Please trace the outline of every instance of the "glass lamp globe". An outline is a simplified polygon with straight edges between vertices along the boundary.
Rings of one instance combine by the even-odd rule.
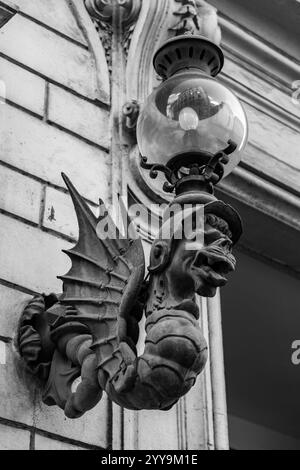
[[[229,156],[229,160],[224,169],[224,176],[228,175],[240,161],[243,150],[247,142],[248,130],[246,115],[238,98],[228,89],[213,77],[221,69],[223,64],[220,49],[209,41],[199,37],[179,37],[168,42],[157,54],[154,60],[155,69],[166,79],[148,98],[139,116],[137,127],[137,138],[140,151],[142,156],[146,157],[149,164],[156,163],[167,166],[176,170],[196,164],[200,166],[209,163],[212,156],[226,149],[231,141],[235,144],[235,149]]]

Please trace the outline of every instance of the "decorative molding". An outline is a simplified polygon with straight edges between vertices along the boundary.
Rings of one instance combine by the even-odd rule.
[[[293,105],[284,107],[278,103],[270,99],[270,95],[268,96],[248,87],[245,84],[223,71],[219,79],[238,96],[240,100],[247,103],[264,114],[266,114],[282,123],[285,126],[289,127],[297,132],[300,132],[300,114],[297,115],[298,108],[294,105],[294,114],[291,109]],[[286,100],[291,100],[291,97],[285,96]]]
[[[104,50],[108,68],[109,73],[111,76],[112,70],[112,50],[113,30],[112,25],[109,23],[94,19],[92,19],[94,26],[94,27],[97,32]]]
[[[50,372],[51,362],[54,351],[54,347],[51,343],[44,340],[45,336],[40,334],[38,330],[37,325],[44,311],[58,301],[57,297],[53,294],[49,296],[39,295],[34,297],[24,310],[22,316],[19,326],[18,338],[19,350],[30,372],[42,381],[46,381]],[[48,332],[50,328],[47,326]]]
[[[241,61],[241,65],[250,68],[251,72],[256,71],[259,75],[264,77],[266,81],[276,83],[278,87],[286,92],[292,93],[292,83],[300,78],[300,63],[293,59],[288,57],[254,34],[235,22],[223,15],[219,15],[219,23],[222,29],[222,46],[225,52],[229,53]]]
[[[295,195],[296,197],[300,197],[300,179],[299,177],[300,169],[296,169],[283,159],[281,160],[264,149],[253,143],[249,142],[246,148],[244,157],[240,165],[251,173],[290,193]]]
[[[104,48],[107,60],[109,71],[112,72],[112,39],[114,32],[115,23],[114,22],[114,12],[117,12],[117,17],[122,30],[122,43],[125,55],[127,58],[133,32],[141,9],[142,0],[85,0],[85,6],[93,21],[97,30]]]
[[[154,52],[163,41],[168,38],[168,26],[172,18],[171,6],[174,0],[152,0],[150,1],[143,1],[141,11],[132,38],[128,54],[126,77],[126,84],[128,101],[134,100],[143,103],[155,85],[153,65],[152,63]]]
[[[135,23],[138,17],[141,8],[141,4],[142,0],[85,0],[85,4],[88,11],[93,18],[102,22],[113,24],[113,16],[114,8],[119,9],[122,13],[122,25],[126,27]]]
[[[297,278],[300,278],[300,256],[298,247],[300,227],[299,215],[300,211],[300,197],[276,185],[240,166],[231,175],[224,179],[217,189],[217,195],[238,209],[246,225],[244,237],[240,245],[241,249],[257,255],[265,262],[269,262],[278,268]],[[259,227],[265,227],[262,232]],[[271,235],[277,233],[277,237]]]
[[[124,32],[123,36],[122,45],[124,50],[125,56],[127,59],[133,33],[135,28],[135,24],[134,24],[125,29]]]
[[[300,198],[253,174],[242,167],[237,167],[233,173],[222,181],[219,186],[221,191],[241,201],[286,225],[291,227],[295,230],[300,231],[300,221],[299,217],[300,211]]]
[[[214,299],[207,299],[207,315],[210,350],[210,356],[212,391],[213,420],[214,440],[214,449],[222,451],[230,449],[229,441],[226,392],[225,379],[224,349],[223,344],[222,317],[221,301],[220,290]]]
[[[97,89],[96,98],[106,104],[110,104],[110,85],[109,72],[106,58],[105,49],[99,40],[99,37],[92,21],[84,5],[83,1],[74,0],[70,0],[70,5],[77,20],[79,26],[88,42],[89,48],[94,57],[96,69]]]
[[[197,34],[202,35],[208,38],[214,43],[219,44],[221,40],[221,31],[218,25],[218,17],[216,8],[215,8],[203,0],[174,0],[182,5],[173,13],[177,20],[174,25],[169,30],[174,32],[178,35],[187,34]]]

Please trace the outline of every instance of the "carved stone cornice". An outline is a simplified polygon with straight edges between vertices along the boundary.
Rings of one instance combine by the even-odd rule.
[[[273,84],[287,92],[292,93],[292,83],[300,77],[300,63],[278,50],[271,44],[254,35],[252,32],[246,30],[242,26],[223,15],[219,13],[219,22],[222,29],[222,47],[227,54],[236,58],[239,62],[241,66],[251,70],[264,78],[268,82],[273,82]]]
[[[112,24],[113,18],[113,14],[114,8],[123,8],[122,22],[124,26],[128,26],[132,24],[137,20],[141,7],[141,0],[85,0],[86,7],[91,16],[97,20],[103,22]]]
[[[255,255],[260,259],[271,264],[295,277],[300,278],[299,232],[300,228],[299,216],[300,210],[300,195],[294,194],[269,181],[262,175],[255,174],[244,165],[237,167],[233,173],[223,180],[217,189],[217,196],[237,208],[244,222],[244,235],[242,240],[241,249]]]
[[[275,185],[245,169],[240,165],[234,172],[220,183],[220,190],[233,197],[260,211],[286,225],[291,227],[296,230],[300,231],[300,222],[299,218],[300,208],[300,199],[299,197]]]

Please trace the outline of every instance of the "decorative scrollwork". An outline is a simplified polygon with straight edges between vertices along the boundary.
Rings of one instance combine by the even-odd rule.
[[[158,171],[164,173],[168,181],[168,183],[166,182],[163,187],[163,190],[168,193],[172,193],[174,191],[178,178],[176,175],[176,173],[166,166],[165,165],[157,164],[148,164],[147,161],[148,163],[147,157],[141,156],[140,164],[142,169],[149,170],[149,174],[150,178],[155,179],[156,179],[158,175]]]
[[[103,22],[112,23],[113,17],[113,13],[114,9],[119,7],[123,9],[122,22],[124,26],[128,26],[132,24],[137,20],[141,7],[141,0],[85,0],[86,7],[92,17]]]
[[[108,66],[110,71],[112,66],[111,61],[112,38],[113,32],[113,17],[115,9],[118,8],[121,16],[122,31],[123,35],[122,43],[126,57],[127,57],[134,28],[140,12],[141,6],[141,0],[85,0],[85,4],[98,32],[106,54]]]
[[[18,338],[19,350],[26,363],[29,370],[41,380],[46,380],[50,372],[51,362],[54,351],[54,345],[46,339],[49,333],[49,325],[42,334],[40,330],[37,326],[44,312],[58,302],[58,298],[53,294],[49,295],[51,296],[39,295],[32,299],[25,308],[19,325],[19,333]]]
[[[200,165],[193,161],[189,164],[185,165],[183,163],[181,167],[186,166],[186,174],[182,174],[179,163],[174,169],[162,164],[149,164],[146,156],[141,156],[140,163],[141,168],[149,171],[150,178],[155,179],[157,178],[159,172],[164,173],[168,182],[163,186],[163,190],[168,193],[172,193],[175,189],[177,184],[184,176],[192,178],[195,176],[203,176],[203,178],[207,183],[215,185],[219,182],[223,175],[223,166],[228,164],[230,160],[229,155],[233,153],[236,150],[237,146],[232,140],[229,140],[227,148],[213,155],[207,154],[210,157],[205,165]]]
[[[175,24],[169,29],[178,35],[187,34],[199,34],[211,39],[214,43],[219,44],[221,40],[221,31],[218,24],[217,10],[212,6],[203,0],[174,0],[181,5],[178,10],[174,12],[174,16],[176,16],[177,20]]]

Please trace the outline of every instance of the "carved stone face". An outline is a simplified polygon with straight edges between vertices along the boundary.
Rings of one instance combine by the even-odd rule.
[[[196,293],[204,297],[215,297],[217,288],[222,287],[227,283],[227,274],[235,269],[236,262],[232,252],[232,243],[230,238],[219,229],[205,223],[204,246],[200,249],[187,249],[188,245],[185,239],[177,241],[172,256],[171,263],[166,271],[170,291],[175,298],[179,298]]]

